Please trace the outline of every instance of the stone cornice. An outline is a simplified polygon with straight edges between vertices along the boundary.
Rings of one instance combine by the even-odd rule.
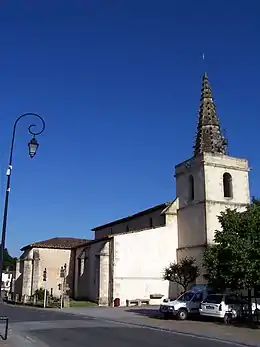
[[[185,208],[191,207],[198,204],[218,204],[227,205],[225,204],[233,205],[235,207],[245,207],[249,205],[249,203],[244,203],[234,202],[230,199],[226,198],[228,199],[224,201],[212,200],[207,200],[193,201],[191,204],[190,202],[186,205],[181,207],[180,206],[178,210],[181,210]]]
[[[222,164],[213,163],[205,160],[200,161],[202,162],[194,162],[192,166],[193,167],[184,167],[182,172],[181,170],[180,172],[174,174],[174,178],[179,177],[188,173],[192,174],[194,168],[200,166],[205,167],[205,166],[217,168],[222,168],[228,170],[233,170],[238,171],[249,172],[253,169],[249,167],[243,167],[234,165]]]
[[[206,247],[207,244],[205,243],[201,244],[189,246],[186,246],[178,248],[177,247],[177,251],[181,251],[187,249],[202,248]]]
[[[252,169],[248,167],[244,167],[233,165],[220,164],[214,163],[205,160],[201,162],[204,163],[205,166],[215,167],[222,168],[230,170],[237,170],[239,171],[250,172],[251,170]]]

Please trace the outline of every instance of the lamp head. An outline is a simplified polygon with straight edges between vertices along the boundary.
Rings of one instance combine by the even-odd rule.
[[[39,147],[39,143],[37,141],[35,137],[33,137],[28,144],[29,152],[29,156],[32,158],[36,155],[38,147]]]

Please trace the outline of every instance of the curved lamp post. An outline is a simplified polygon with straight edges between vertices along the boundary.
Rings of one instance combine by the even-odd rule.
[[[42,117],[35,113],[26,113],[17,118],[14,124],[13,129],[10,154],[9,160],[9,164],[6,175],[7,175],[7,182],[5,198],[4,210],[2,226],[1,244],[0,255],[0,266],[1,294],[2,297],[2,276],[4,264],[4,253],[5,247],[6,231],[7,223],[8,207],[10,190],[11,176],[12,170],[13,152],[15,139],[16,129],[18,122],[23,118],[28,116],[32,116],[39,119],[42,124],[41,131],[36,131],[32,130],[37,126],[35,124],[31,124],[28,128],[29,133],[32,135],[32,138],[28,144],[29,151],[29,155],[32,159],[36,155],[39,145],[36,139],[36,136],[41,134],[45,128],[45,123]]]

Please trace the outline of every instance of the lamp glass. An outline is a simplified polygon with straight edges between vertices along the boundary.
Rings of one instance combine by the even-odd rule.
[[[29,143],[28,144],[29,151],[29,155],[32,159],[36,154],[37,150],[39,146],[39,144],[35,138],[33,137]]]

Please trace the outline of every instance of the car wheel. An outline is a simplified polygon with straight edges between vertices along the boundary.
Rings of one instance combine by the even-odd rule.
[[[228,313],[226,313],[224,317],[224,323],[227,324],[231,324],[232,320],[232,314]]]
[[[177,318],[180,320],[186,320],[188,316],[188,314],[187,310],[183,309],[181,309],[178,311]]]

